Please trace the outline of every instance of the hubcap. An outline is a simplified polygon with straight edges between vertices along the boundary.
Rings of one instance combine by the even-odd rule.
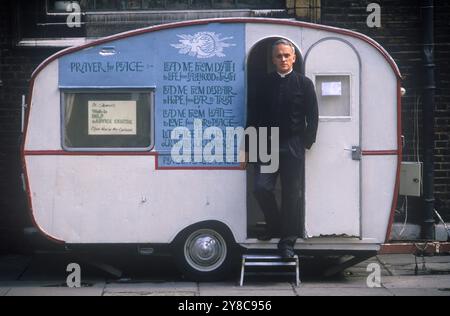
[[[204,229],[195,232],[189,236],[185,243],[184,251],[185,257],[190,266],[195,269],[202,272],[210,272],[220,267],[226,259],[227,253],[227,248],[225,240],[220,234],[213,230]]]

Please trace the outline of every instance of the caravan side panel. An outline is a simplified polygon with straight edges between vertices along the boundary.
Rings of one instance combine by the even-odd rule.
[[[126,157],[122,156],[29,156],[27,160],[33,204],[34,217],[42,230],[54,237],[69,243],[170,243],[178,232],[188,226],[200,221],[211,220],[223,221],[234,232],[246,232],[246,222],[242,215],[246,213],[245,196],[245,174],[239,171],[155,171],[155,157],[149,156]],[[237,241],[245,240],[245,234],[234,235]]]

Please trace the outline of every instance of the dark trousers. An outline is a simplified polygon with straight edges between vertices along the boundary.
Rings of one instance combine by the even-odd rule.
[[[279,234],[281,238],[279,246],[280,249],[288,246],[293,247],[302,230],[301,225],[302,221],[304,170],[304,156],[299,158],[294,156],[289,150],[280,153],[280,164],[277,172],[270,174],[261,173],[261,164],[255,165],[255,187],[254,194],[264,214],[269,234],[275,235]],[[278,207],[274,192],[278,176],[280,176],[281,184],[281,209]]]

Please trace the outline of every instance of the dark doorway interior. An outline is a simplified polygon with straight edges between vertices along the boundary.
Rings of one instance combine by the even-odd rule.
[[[265,76],[275,71],[275,67],[272,62],[272,44],[279,39],[278,37],[271,37],[263,40],[257,43],[252,49],[249,55],[247,63],[248,99],[248,104],[252,104],[252,100],[257,97],[259,85],[258,85]],[[253,194],[254,182],[254,164],[250,164],[247,170],[247,239],[255,238],[265,229],[265,223],[263,214]],[[300,51],[296,49],[297,62],[295,64],[294,69],[296,72],[303,73],[303,59]],[[278,180],[276,190],[276,197],[279,206],[281,203],[281,188],[279,178]]]

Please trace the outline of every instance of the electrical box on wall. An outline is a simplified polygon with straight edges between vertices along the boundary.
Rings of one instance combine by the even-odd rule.
[[[420,197],[422,192],[422,162],[402,162],[401,166],[400,185],[400,195],[409,196],[413,196]]]

